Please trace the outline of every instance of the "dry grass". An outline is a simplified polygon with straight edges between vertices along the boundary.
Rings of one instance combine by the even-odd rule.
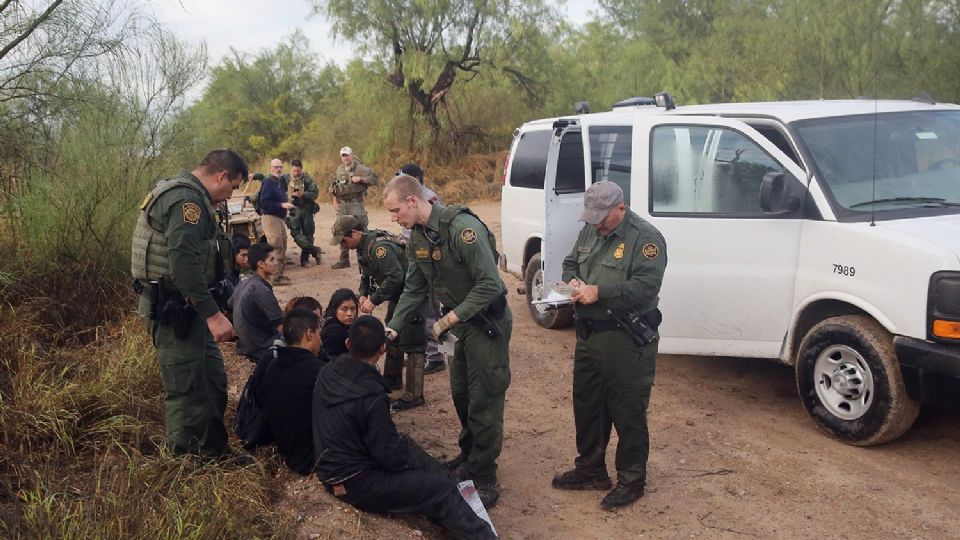
[[[196,463],[192,459],[171,457],[163,448],[162,391],[151,345],[136,316],[98,330],[91,345],[52,348],[42,340],[45,325],[37,322],[36,313],[27,309],[15,310],[8,306],[0,314],[0,434],[0,536],[16,538],[241,538],[292,536],[293,522],[274,508],[281,488],[262,464],[241,468]]]

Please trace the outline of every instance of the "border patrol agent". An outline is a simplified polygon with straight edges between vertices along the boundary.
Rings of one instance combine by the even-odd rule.
[[[573,287],[577,342],[574,358],[573,401],[578,455],[574,469],[555,476],[552,483],[555,488],[608,490],[612,486],[605,465],[605,454],[612,427],[616,426],[619,442],[616,451],[617,484],[602,500],[601,506],[608,510],[631,503],[643,495],[649,446],[646,412],[654,379],[657,348],[656,329],[660,322],[658,297],[667,261],[666,244],[660,231],[627,208],[621,188],[613,182],[603,181],[592,185],[585,193],[584,210],[579,220],[586,222],[571,252],[563,261],[563,279]]]
[[[338,217],[349,215],[355,216],[365,230],[368,225],[368,218],[364,203],[364,199],[369,187],[378,185],[378,179],[371,169],[360,163],[355,157],[351,148],[346,146],[340,149],[341,164],[337,168],[330,190]],[[340,259],[330,267],[334,269],[346,268],[350,266],[348,249],[341,247]]]
[[[385,231],[364,231],[360,222],[353,216],[340,216],[334,224],[331,245],[337,245],[356,250],[361,273],[359,289],[360,301],[360,311],[367,314],[372,313],[375,307],[385,302],[389,303],[384,320],[388,325],[394,314],[397,302],[403,291],[405,275],[408,267],[404,241]],[[403,365],[403,353],[396,342],[388,342],[383,372],[384,378],[391,389],[401,388]],[[418,399],[423,403],[422,394],[422,375],[420,381],[420,391],[416,395],[406,396],[408,401]],[[408,387],[412,395],[416,390],[409,385],[413,382],[408,377]]]
[[[496,461],[502,448],[504,400],[510,382],[509,345],[512,329],[512,316],[506,301],[506,287],[498,273],[495,240],[483,222],[464,206],[431,205],[424,197],[423,191],[417,179],[401,174],[391,180],[384,193],[384,206],[401,226],[413,229],[406,250],[409,263],[404,290],[387,331],[394,339],[413,326],[408,317],[432,297],[439,301],[445,314],[433,325],[433,334],[442,339],[448,330],[458,338],[449,367],[452,397],[461,425],[459,440],[460,455],[448,464],[459,477],[473,479],[484,504],[489,507],[494,505],[499,496]]]
[[[217,224],[214,204],[228,199],[248,173],[243,159],[232,150],[214,150],[205,157],[195,170],[160,181],[145,198],[133,233],[131,266],[135,289],[140,296],[139,311],[146,319],[156,349],[165,395],[165,420],[168,446],[174,454],[194,454],[209,457],[225,457],[233,455],[228,445],[224,416],[227,398],[224,362],[218,343],[234,338],[233,326],[219,310],[209,288],[232,270],[233,258],[229,241]]]
[[[294,206],[290,211],[287,220],[287,225],[297,246],[301,248],[300,265],[305,267],[310,256],[313,256],[317,264],[321,263],[321,252],[314,244],[315,225],[314,216],[321,209],[316,202],[319,192],[317,185],[308,173],[303,172],[302,162],[298,159],[293,159],[291,163],[292,173],[284,176],[289,199]]]

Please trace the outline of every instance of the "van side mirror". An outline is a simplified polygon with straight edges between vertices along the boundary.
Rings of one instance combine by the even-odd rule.
[[[760,192],[760,205],[762,210],[767,213],[777,215],[787,214],[796,210],[800,207],[800,199],[793,195],[787,194],[787,178],[785,174],[781,172],[770,172],[765,174],[762,180]]]

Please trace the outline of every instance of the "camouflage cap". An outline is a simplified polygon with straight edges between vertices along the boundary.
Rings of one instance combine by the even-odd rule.
[[[590,186],[587,190],[584,197],[584,210],[579,219],[579,220],[592,225],[597,225],[605,218],[610,210],[624,201],[623,192],[619,185],[613,182],[607,181],[601,181]]]
[[[331,245],[339,245],[345,235],[346,237],[352,231],[359,228],[360,224],[359,220],[355,216],[349,215],[345,215],[337,217],[332,230],[333,236],[331,241]]]
[[[352,155],[353,153],[352,149],[348,146],[345,146],[340,149],[340,155],[343,156],[348,155]]]

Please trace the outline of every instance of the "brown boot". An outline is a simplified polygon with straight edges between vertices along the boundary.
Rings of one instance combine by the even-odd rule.
[[[305,249],[301,252],[300,259],[300,266],[303,267],[307,266],[307,263],[309,259],[310,253],[310,251]]]
[[[321,258],[322,251],[317,247],[313,247],[312,250],[311,254],[314,258],[317,265],[320,265],[322,261],[322,256]]]

